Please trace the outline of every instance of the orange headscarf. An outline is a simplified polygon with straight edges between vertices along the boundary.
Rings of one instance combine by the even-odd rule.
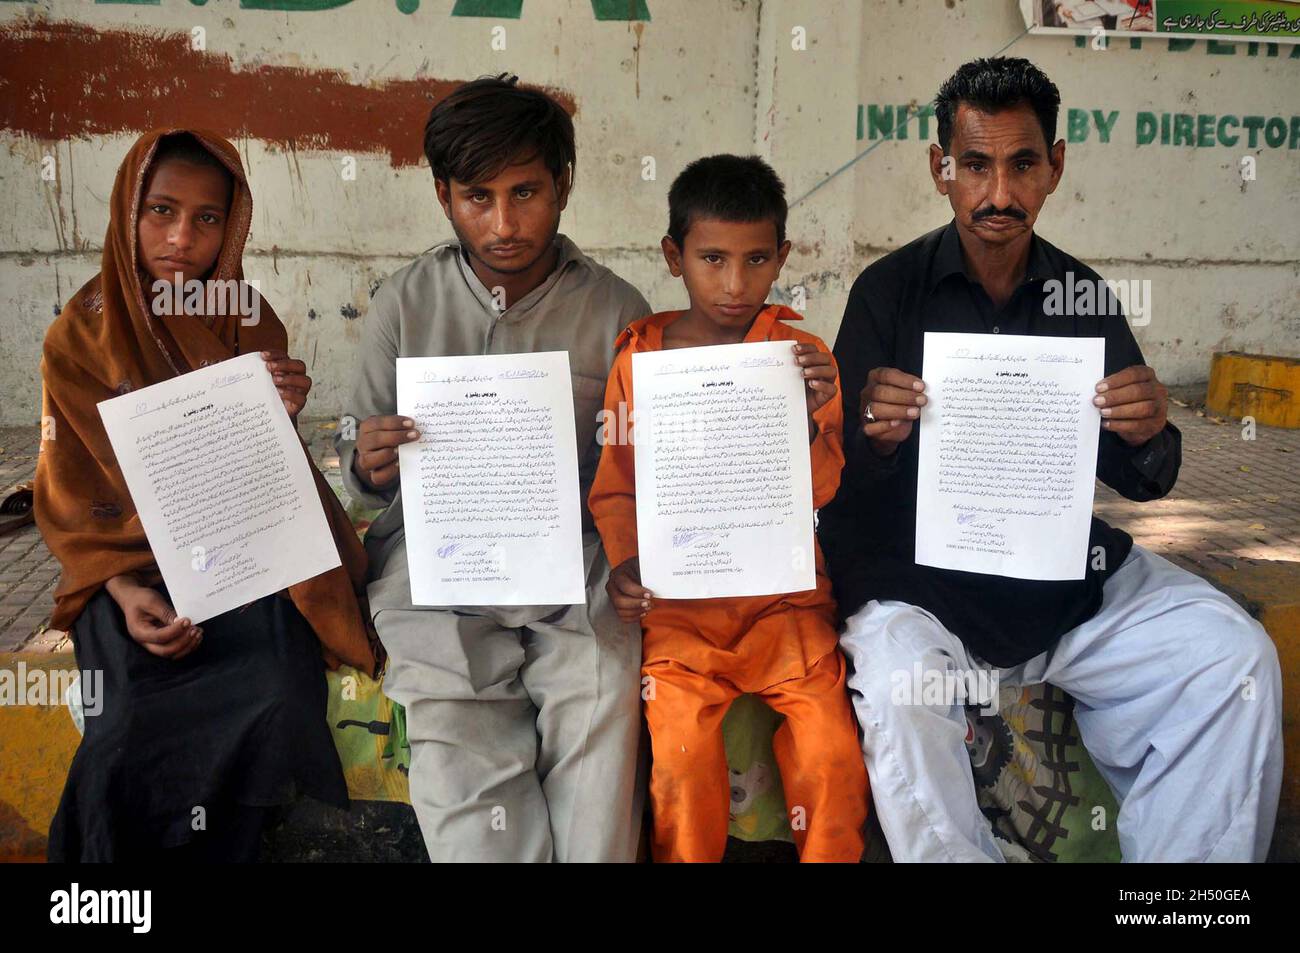
[[[251,224],[252,196],[236,149],[223,138],[208,131],[170,128],[150,131],[139,139],[120,165],[113,190],[100,272],[76,292],[47,332],[43,354],[43,440],[36,473],[34,512],[46,544],[63,566],[51,626],[69,630],[91,597],[115,574],[137,573],[146,582],[160,579],[146,536],[97,411],[98,402],[243,353],[287,348],[287,330],[263,299],[257,324],[243,325],[240,314],[216,315],[210,326],[195,316],[158,317],[146,303],[144,281],[138,260],[137,220],[145,181],[161,138],[188,131],[230,171],[234,188],[222,246],[210,280],[243,280],[242,255]],[[367,613],[362,606],[366,555],[339,501],[312,462],[304,445],[321,503],[342,559],[342,566],[288,588],[288,594],[322,642],[326,660],[334,667],[342,660],[370,674],[376,667]]]

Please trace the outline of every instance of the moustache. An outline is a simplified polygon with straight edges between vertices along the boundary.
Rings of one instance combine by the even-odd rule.
[[[1025,212],[1015,207],[1008,207],[1005,209],[999,209],[994,206],[990,206],[977,210],[972,216],[972,221],[979,221],[993,216],[1009,217],[1020,221],[1024,221],[1028,218]]]

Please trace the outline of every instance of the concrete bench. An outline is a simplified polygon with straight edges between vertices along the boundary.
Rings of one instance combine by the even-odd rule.
[[[350,860],[407,861],[424,859],[424,849],[404,785],[404,726],[377,684],[346,670],[331,674],[330,718],[355,804],[349,813],[306,801],[290,807],[267,837],[266,857],[272,860]],[[50,698],[75,667],[72,654],[29,651],[0,655],[0,737],[0,860],[42,860],[48,825],[57,805],[69,764],[81,736],[62,698]],[[1224,559],[1204,574],[1261,622],[1277,646],[1283,670],[1285,753],[1287,767],[1271,859],[1300,861],[1300,663],[1300,563]],[[1004,703],[1003,718],[1024,744],[1044,746],[1032,714],[1024,718],[1035,699],[1025,698],[1019,715]],[[734,844],[740,856],[791,859],[791,851],[771,843],[772,831],[754,830],[756,845]],[[761,713],[740,712],[757,735],[772,728]],[[980,758],[987,747],[972,745],[973,757]],[[745,756],[728,749],[734,766]],[[46,696],[38,697],[37,686],[45,686]],[[743,797],[746,782],[736,781]],[[744,839],[745,830],[732,830]]]

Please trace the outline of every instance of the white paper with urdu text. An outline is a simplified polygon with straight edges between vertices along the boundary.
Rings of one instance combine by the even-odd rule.
[[[635,466],[639,564],[642,584],[661,598],[706,598],[779,594],[808,590],[816,587],[811,468],[805,384],[790,340],[676,349],[633,354]]]
[[[567,351],[535,353],[413,358],[397,358],[397,412],[414,421],[420,440],[399,447],[399,467],[412,603],[418,605],[560,605],[586,602],[573,395]]]
[[[1100,411],[1092,402],[1096,384],[1104,375],[1104,339],[925,332],[923,371],[927,401],[920,414],[915,561],[922,565],[1033,580],[1075,580],[1085,578],[1100,429]]]
[[[252,352],[98,403],[98,409],[176,613],[199,623],[342,565],[304,450],[261,355]]]

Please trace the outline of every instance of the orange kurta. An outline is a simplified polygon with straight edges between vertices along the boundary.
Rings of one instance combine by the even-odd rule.
[[[741,693],[757,694],[786,717],[773,740],[801,859],[857,861],[863,849],[861,830],[866,815],[867,781],[854,720],[845,691],[845,672],[835,629],[835,606],[820,547],[815,546],[816,588],[803,592],[777,595],[685,600],[658,599],[643,620],[643,674],[648,676],[645,711],[653,749],[651,789],[655,831],[652,847],[656,860],[720,860],[725,847],[730,795],[720,723],[732,701]],[[637,555],[634,444],[610,428],[589,498],[590,509],[613,568]],[[618,339],[619,352],[607,385],[605,405],[609,422],[633,419],[632,354],[663,349],[663,330],[683,313],[666,311],[632,323]],[[810,448],[814,508],[828,504],[836,493],[844,460],[841,443],[842,409],[838,394],[813,414],[817,433]],[[830,352],[819,338],[783,323],[801,318],[791,309],[773,304],[760,311],[744,340],[749,342],[788,340]]]

